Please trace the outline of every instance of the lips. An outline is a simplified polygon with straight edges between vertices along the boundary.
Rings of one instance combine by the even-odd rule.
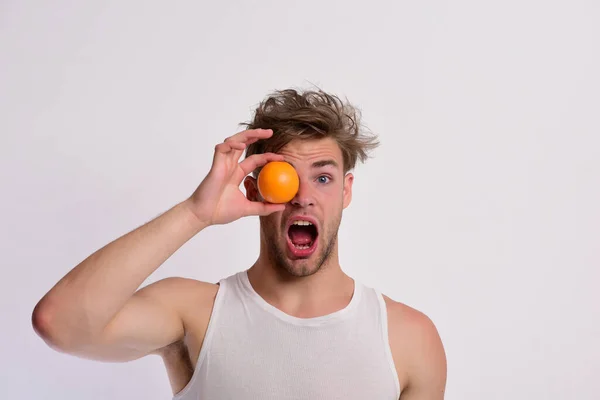
[[[286,239],[288,250],[292,258],[308,258],[315,252],[318,245],[318,237],[319,233],[317,221],[313,218],[308,216],[293,216],[290,217],[286,226]]]

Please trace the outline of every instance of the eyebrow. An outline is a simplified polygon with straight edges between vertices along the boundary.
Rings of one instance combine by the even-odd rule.
[[[338,163],[334,160],[332,159],[328,159],[326,160],[322,160],[314,162],[311,166],[313,168],[319,168],[323,167],[328,166],[338,167]]]
[[[328,166],[332,166],[337,168],[339,166],[338,162],[333,159],[324,159],[326,160],[321,160],[314,162],[311,164],[311,168],[316,169]],[[296,167],[292,161],[287,160],[286,162],[290,163],[295,169]]]

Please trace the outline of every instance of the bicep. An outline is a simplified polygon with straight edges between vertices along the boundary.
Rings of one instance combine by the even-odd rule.
[[[184,337],[184,324],[178,305],[179,298],[184,294],[181,288],[181,281],[177,278],[168,278],[149,285],[137,291],[127,302],[106,327],[101,334],[76,351],[81,357],[110,362],[122,362],[134,360],[155,352]]]

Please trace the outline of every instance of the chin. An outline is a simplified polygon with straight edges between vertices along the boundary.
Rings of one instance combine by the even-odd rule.
[[[319,271],[323,265],[312,260],[288,260],[288,262],[281,266],[290,274],[295,277],[304,277],[312,275]]]
[[[328,244],[317,241],[308,249],[299,249],[305,254],[310,253],[302,257],[298,257],[299,250],[291,251],[289,243],[286,243],[282,246],[275,246],[272,250],[273,260],[276,267],[288,274],[294,277],[305,277],[310,276],[320,271],[329,259],[332,251],[335,240],[331,240]]]

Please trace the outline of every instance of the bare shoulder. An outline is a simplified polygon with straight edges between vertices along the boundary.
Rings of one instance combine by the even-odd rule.
[[[212,283],[181,277],[169,277],[157,281],[139,290],[135,296],[143,296],[154,302],[159,302],[161,307],[168,307],[178,315],[183,324],[183,336],[180,341],[175,342],[165,347],[157,349],[155,353],[161,356],[173,364],[173,350],[179,353],[181,348],[185,348],[185,352],[190,352],[192,357],[198,353],[202,345],[211,316],[219,285]]]
[[[436,342],[441,342],[437,329],[434,323],[427,315],[422,312],[403,303],[396,301],[385,295],[384,297],[387,308],[390,327],[394,329],[397,334],[405,335],[409,335],[411,339],[417,340],[419,338]]]
[[[159,305],[170,307],[179,317],[183,325],[183,330],[181,338],[163,347],[156,349],[155,354],[161,357],[165,365],[173,393],[180,391],[192,377],[199,353],[202,347],[213,309],[219,285],[182,277],[169,277],[155,282],[139,290],[135,296],[147,296],[151,301],[163,303]]]
[[[154,301],[160,302],[174,310],[186,320],[191,316],[201,314],[204,308],[212,308],[219,286],[218,284],[211,283],[183,277],[169,277],[157,281],[146,286],[137,291],[135,295],[141,297]]]
[[[217,291],[219,285],[217,284],[201,281],[189,278],[173,276],[161,279],[142,288],[137,292],[140,294],[149,293],[156,294],[161,293],[168,294],[177,298],[181,297],[196,296],[202,297],[203,296]]]
[[[210,319],[219,285],[183,277],[169,277],[157,281],[141,288],[135,293],[134,297],[154,306],[155,309],[169,310],[169,315],[174,315],[181,324],[181,340],[186,342],[197,343],[202,341]],[[171,347],[157,349],[156,353],[160,354],[167,350]]]
[[[403,303],[393,300],[389,297],[384,295],[388,317],[388,335],[394,361],[402,389],[402,400],[440,400],[444,398],[447,372],[447,362],[443,343],[434,322],[424,313]]]

